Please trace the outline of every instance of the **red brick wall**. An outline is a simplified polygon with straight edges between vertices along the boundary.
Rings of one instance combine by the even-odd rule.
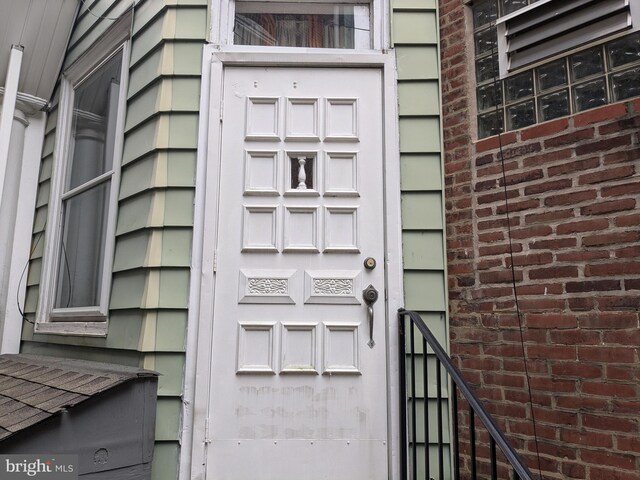
[[[531,378],[541,464],[545,478],[639,480],[640,472],[640,98],[599,108],[502,135],[502,141],[518,299],[522,315],[524,349]],[[462,0],[440,0],[440,13],[448,258],[451,331],[451,349],[466,378],[475,384],[510,439],[537,469],[523,359],[512,285],[503,182],[497,136],[475,142],[468,132],[475,119],[468,108],[475,100],[470,72],[473,52]]]

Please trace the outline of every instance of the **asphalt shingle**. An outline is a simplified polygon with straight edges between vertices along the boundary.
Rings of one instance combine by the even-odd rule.
[[[156,373],[136,368],[92,362],[32,355],[8,354],[0,356],[0,443],[15,433],[35,425],[57,414],[64,408],[70,408],[100,393],[141,376],[157,375]]]

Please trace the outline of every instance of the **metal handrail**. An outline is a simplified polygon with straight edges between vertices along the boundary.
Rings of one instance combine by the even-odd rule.
[[[407,422],[406,409],[406,379],[405,366],[406,354],[405,347],[406,343],[404,330],[405,324],[404,317],[407,315],[423,336],[423,345],[431,347],[437,359],[437,373],[439,377],[442,364],[453,381],[453,402],[454,414],[457,419],[457,388],[470,405],[470,424],[473,425],[473,415],[477,416],[486,428],[491,437],[491,450],[492,478],[495,478],[495,445],[497,445],[513,468],[517,479],[528,480],[534,480],[533,476],[518,454],[517,454],[469,385],[464,379],[452,360],[429,329],[420,315],[416,312],[403,309],[398,309],[401,378],[400,382],[401,398],[400,405],[402,438],[407,439],[406,426]],[[455,462],[455,479],[459,478],[457,435],[458,426],[455,420],[454,425],[454,434],[456,438],[453,445]],[[407,480],[407,441],[402,441],[403,463],[403,478]],[[440,477],[442,480],[442,435],[439,431],[439,457]],[[441,394],[438,387],[438,410],[439,423],[443,422],[440,404]],[[411,372],[413,385],[411,390],[415,390],[415,367]],[[414,346],[413,327],[410,332],[412,354]],[[415,434],[415,402],[413,402],[413,418]],[[423,375],[426,379],[426,360],[424,361]],[[413,460],[415,480],[415,447]],[[471,447],[475,451],[475,445],[472,438]],[[425,381],[425,405],[427,395]],[[475,463],[471,464],[475,474]],[[426,357],[426,348],[423,348],[423,353]],[[414,367],[414,360],[412,355],[411,362]],[[428,450],[424,453],[428,458]],[[426,477],[429,478],[428,467]],[[411,391],[414,396],[416,391]],[[424,435],[428,435],[427,429]]]

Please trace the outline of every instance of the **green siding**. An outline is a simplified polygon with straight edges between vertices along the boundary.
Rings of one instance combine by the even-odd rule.
[[[439,154],[401,154],[400,158],[401,178],[401,190],[407,191],[442,190],[443,176],[441,169],[441,159]]]
[[[439,85],[437,81],[430,81],[419,81],[408,83],[402,83],[398,85],[398,92],[399,114],[402,116],[407,116],[414,115],[418,116],[431,115],[440,115],[439,92]]]
[[[444,227],[444,204],[440,102],[440,82],[437,11],[436,0],[393,0],[392,29],[397,61],[401,183],[401,202],[405,307],[419,312],[443,346],[448,347],[445,232]],[[435,360],[432,355],[423,353],[420,336],[416,334],[416,378],[421,379],[425,361],[430,371],[428,388],[418,382],[417,398],[423,405],[426,397],[431,418],[435,415],[437,404],[435,385]],[[422,414],[420,407],[417,422],[419,426],[418,437],[419,456],[423,458],[426,453]],[[428,452],[433,466],[437,464],[437,435],[434,429],[429,435]],[[450,478],[450,462],[445,462],[445,478]],[[443,411],[449,412],[446,391],[443,401]],[[419,478],[423,476],[423,460],[419,460]],[[445,432],[445,443],[449,442],[449,433]],[[431,428],[435,428],[436,421],[431,421]]]
[[[410,191],[402,193],[402,205],[403,225],[404,229],[425,230],[443,230],[442,201],[442,193],[433,191],[423,192]]]
[[[156,415],[156,440],[161,441],[175,441],[179,440],[180,430],[180,424],[179,420],[180,416],[181,404],[180,400],[175,398],[165,398],[163,397],[158,399]]]
[[[47,206],[37,209],[36,212],[34,222],[34,234],[37,234],[34,238],[34,243],[38,243],[32,247],[36,249],[32,254],[32,259],[36,256],[39,247],[41,256],[42,250],[43,240],[41,239],[41,235],[44,230],[46,225],[47,215]]]
[[[439,58],[437,45],[433,45],[417,46],[412,44],[405,46],[396,45],[396,51],[398,71],[398,78],[401,80],[425,80],[430,79],[437,80],[439,76],[439,70],[432,67],[438,64]]]
[[[43,158],[39,175],[39,182],[42,182],[47,179],[51,178],[53,162],[53,155],[48,155]]]
[[[153,369],[160,373],[158,412],[156,426],[157,439],[152,472],[154,480],[166,479],[175,480],[178,464],[191,247],[202,49],[207,32],[208,8],[206,0],[154,0],[141,2],[134,9],[125,128],[108,329],[106,338],[34,334],[32,323],[24,322],[22,352],[120,363]],[[42,257],[57,120],[57,89],[46,125],[33,239],[34,250],[28,275],[25,308],[30,319],[34,317],[41,279]],[[115,19],[131,7],[133,0],[89,0],[82,3],[71,37],[65,63],[65,68],[81,57],[86,50],[104,34]]]
[[[156,197],[161,193],[156,194],[152,191],[120,202],[119,207],[118,218],[116,230],[116,234],[119,235],[150,226],[151,209]]]
[[[187,312],[181,310],[175,311],[166,310],[158,312],[156,324],[156,351],[183,351],[185,348],[186,340]]]
[[[136,160],[136,161],[124,166],[120,191],[120,200],[125,199],[155,187],[191,187],[194,183],[196,163],[196,151],[160,151]]]
[[[443,270],[445,257],[443,243],[443,231],[405,231],[402,236],[403,242],[403,261],[405,269],[416,270]]]
[[[154,453],[152,468],[152,479],[159,479],[176,480],[178,473],[178,468],[179,446],[178,442],[174,441],[164,442],[157,441]]]
[[[413,9],[411,10],[428,9],[435,10],[437,6],[437,0],[391,0],[392,6],[395,13],[399,12],[403,9]]]
[[[445,287],[445,279],[442,271],[411,271],[405,270],[404,278],[405,296],[406,301],[412,310],[436,311],[444,311],[446,308],[446,300],[447,296]]]
[[[400,149],[402,153],[414,153],[439,152],[441,147],[440,134],[440,123],[439,118],[411,117],[404,118],[400,117]]]
[[[397,10],[394,15],[393,22],[393,39],[396,44],[415,44],[420,45],[437,43],[437,17],[435,11],[407,11]]]

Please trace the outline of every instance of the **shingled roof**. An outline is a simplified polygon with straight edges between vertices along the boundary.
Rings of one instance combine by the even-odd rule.
[[[18,432],[54,416],[62,410],[76,405],[103,392],[142,376],[157,376],[155,372],[117,365],[43,356],[19,354],[0,354],[0,442]]]

